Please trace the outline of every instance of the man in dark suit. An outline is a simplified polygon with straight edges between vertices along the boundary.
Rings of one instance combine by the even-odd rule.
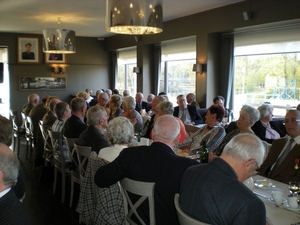
[[[259,172],[262,175],[281,182],[286,183],[293,181],[297,181],[300,182],[300,119],[300,110],[292,109],[287,111],[284,121],[285,123],[286,130],[290,137],[285,137],[278,139],[274,140],[270,149],[267,157],[261,167]]]
[[[87,122],[89,125],[84,132],[81,133],[77,141],[76,142],[77,145],[84,146],[90,146],[92,151],[94,151],[98,154],[101,149],[107,147],[109,147],[109,144],[102,132],[107,126],[108,117],[104,107],[102,106],[91,106],[87,112]]]
[[[192,125],[202,124],[204,123],[203,119],[200,114],[196,107],[197,106],[187,105],[186,97],[184,95],[180,95],[178,96],[177,97],[177,102],[178,106],[174,107],[174,113],[173,115],[181,119],[184,124],[194,124]]]
[[[168,115],[164,115],[157,119],[154,126],[154,142],[149,146],[141,146],[124,149],[115,160],[107,165],[100,168],[95,175],[95,182],[100,187],[108,187],[126,177],[135,180],[146,182],[155,182],[154,201],[155,199],[155,210],[156,224],[161,225],[170,224],[175,225],[179,224],[178,222],[174,204],[174,196],[179,190],[179,185],[181,177],[185,170],[190,166],[198,164],[195,160],[177,156],[172,149],[179,139],[179,133],[180,129],[178,121],[172,116]],[[149,215],[142,214],[146,224],[149,224]],[[143,204],[138,211],[139,212],[147,210],[147,204]]]
[[[64,129],[64,136],[68,138],[78,138],[82,132],[86,130],[87,126],[84,122],[84,118],[87,108],[86,101],[82,98],[78,97],[71,99],[70,105],[72,112],[72,114],[70,118],[65,122]]]
[[[253,134],[245,133],[236,136],[227,144],[220,158],[216,158],[211,162],[207,164],[202,164],[188,168],[181,179],[180,188],[180,207],[186,214],[195,219],[210,224],[229,224],[233,225],[248,224],[266,224],[266,212],[264,204],[251,190],[242,183],[253,174],[254,171],[262,164],[265,152],[264,147],[260,139]]]
[[[0,224],[15,224],[26,225],[30,223],[26,214],[19,200],[16,196],[14,192],[11,188],[16,183],[18,176],[19,166],[19,162],[17,158],[9,148],[4,144],[0,143]]]
[[[151,106],[148,102],[143,101],[143,94],[140,92],[138,92],[135,97],[136,101],[136,105],[135,110],[140,113],[141,113],[141,110],[144,109],[145,109],[145,110],[148,114],[149,110],[150,112]]]

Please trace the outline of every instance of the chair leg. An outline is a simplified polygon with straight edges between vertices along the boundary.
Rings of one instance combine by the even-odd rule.
[[[62,190],[61,203],[64,203],[65,199],[65,195],[66,183],[66,174],[64,173],[62,173]]]
[[[74,182],[72,178],[72,175],[71,178],[71,190],[70,199],[70,203],[69,207],[72,207],[73,200],[74,188]]]
[[[29,140],[26,140],[26,159],[28,159],[28,152],[29,144]]]
[[[53,190],[53,195],[54,195],[56,191],[57,177],[57,170],[55,167],[54,172],[54,177]]]
[[[17,137],[18,141],[18,145],[17,152],[18,150],[17,155],[19,158],[20,150],[20,136],[19,133]]]

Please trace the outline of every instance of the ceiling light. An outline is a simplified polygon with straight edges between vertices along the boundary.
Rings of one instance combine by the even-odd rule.
[[[106,31],[114,33],[123,34],[140,35],[155,34],[163,32],[163,21],[162,0],[106,0]]]
[[[76,52],[75,31],[67,29],[56,28],[50,29],[43,30],[43,51],[44,53],[65,54],[76,53]],[[61,21],[58,17],[57,23],[60,25]]]

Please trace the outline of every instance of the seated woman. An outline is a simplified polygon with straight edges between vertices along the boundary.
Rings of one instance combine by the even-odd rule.
[[[225,137],[220,145],[215,150],[210,152],[209,155],[209,161],[210,161],[216,157],[221,155],[226,144],[235,136],[240,133],[250,133],[254,134],[254,133],[251,128],[255,122],[259,120],[259,116],[260,114],[258,110],[252,106],[250,105],[244,105],[241,109],[239,118],[236,123],[237,128],[228,133]]]
[[[165,101],[158,104],[155,109],[156,109],[156,115],[154,121],[155,122],[157,118],[163,115],[173,115],[174,109],[173,105],[171,102]],[[180,135],[179,142],[183,142],[188,135],[186,131],[185,127],[183,123],[178,117],[173,117],[179,122],[180,126]],[[152,134],[150,134],[150,139],[152,139]]]
[[[123,100],[122,107],[124,111],[123,110],[122,116],[128,118],[133,125],[134,127],[134,131],[135,133],[139,133],[142,129],[143,125],[142,117],[141,116],[135,109],[136,103],[135,99],[131,96],[127,96],[123,98]]]
[[[206,145],[209,151],[213,151],[214,150],[219,146],[226,134],[225,130],[220,122],[222,121],[224,114],[224,110],[222,106],[217,105],[213,105],[208,108],[208,111],[205,118],[206,118],[206,124],[197,131],[189,136],[190,137],[186,138],[184,142],[176,145],[175,148],[177,148],[193,150],[200,148],[203,140],[206,140]],[[191,153],[190,151],[187,152]]]
[[[257,136],[262,140],[272,144],[273,140],[277,139],[286,135],[284,131],[280,130],[280,128],[272,121],[273,113],[273,106],[268,103],[264,103],[258,107],[258,109],[260,113],[260,120],[255,123],[252,127],[252,129]]]
[[[219,96],[216,96],[213,100],[214,104],[215,104],[219,105],[223,107],[225,111],[224,117],[227,118],[227,122],[229,123],[236,120],[234,118],[233,111],[231,109],[227,108],[226,109],[224,105],[225,101],[225,100],[223,96],[217,95]]]
[[[110,121],[107,127],[106,138],[111,146],[112,147],[108,147],[102,148],[98,155],[98,157],[102,158],[110,162],[114,160],[124,148],[126,148],[130,145],[131,145],[134,139],[134,129],[132,123],[127,118],[123,117],[116,117],[116,118]]]
[[[109,114],[109,121],[115,118],[116,117],[122,116],[122,113],[123,111],[120,107],[122,103],[122,100],[120,96],[118,95],[112,95],[109,102],[110,113]]]

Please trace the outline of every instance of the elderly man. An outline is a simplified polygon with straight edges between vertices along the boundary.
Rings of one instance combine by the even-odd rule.
[[[264,204],[255,194],[242,183],[253,174],[254,171],[262,164],[265,151],[261,140],[252,134],[239,134],[232,139],[226,146],[220,158],[215,158],[211,163],[190,167],[183,175],[180,186],[180,206],[183,211],[191,217],[197,220],[210,224],[217,224],[244,225],[249,224],[261,225],[266,224],[266,212]]]
[[[86,130],[87,126],[84,122],[84,118],[87,108],[87,107],[86,103],[84,99],[79,97],[78,97],[71,99],[70,106],[72,111],[72,115],[71,116],[65,123],[64,135],[68,138],[78,138],[82,132]]]
[[[143,93],[139,92],[138,92],[135,97],[136,101],[136,105],[135,110],[140,113],[141,113],[141,110],[144,109],[146,109],[144,110],[148,113],[150,110],[150,106],[151,108],[150,104],[144,101],[143,100]]]
[[[130,91],[126,89],[123,91],[123,97],[130,96]]]
[[[179,157],[175,154],[172,148],[177,142],[179,138],[179,132],[180,130],[178,121],[172,116],[168,115],[164,115],[157,119],[154,126],[154,142],[149,146],[141,146],[124,149],[116,159],[110,163],[100,168],[95,175],[95,182],[100,187],[108,187],[126,177],[135,180],[146,182],[155,182],[155,191],[154,189],[156,225],[161,225],[170,224],[175,225],[179,224],[178,221],[173,201],[175,193],[179,192],[179,183],[182,175],[187,168],[198,163],[192,159]],[[144,215],[144,220],[147,225],[149,222],[149,217]],[[147,210],[146,206],[142,205],[140,210],[143,211]]]
[[[5,144],[0,143],[0,224],[30,224],[27,216],[19,200],[16,196],[14,192],[11,188],[16,183],[18,176],[19,166],[19,162],[17,158],[9,148]]]
[[[198,102],[196,100],[195,94],[191,93],[190,93],[186,95],[186,99],[188,104],[191,105],[196,106],[196,108],[200,108],[200,106]]]
[[[270,149],[267,157],[261,167],[259,172],[262,175],[281,182],[287,183],[291,181],[296,181],[300,182],[300,134],[300,110],[292,109],[287,111],[284,121],[286,130],[289,136],[274,140]]]
[[[192,124],[196,125],[199,124],[203,124],[203,119],[197,109],[196,106],[188,105],[186,99],[184,95],[180,95],[178,96],[177,97],[177,102],[178,106],[174,107],[174,116],[175,116],[181,119],[184,124]]]
[[[108,142],[105,138],[103,134],[103,130],[107,127],[108,117],[104,107],[100,106],[92,106],[87,112],[87,122],[89,125],[85,131],[81,133],[76,143],[77,144],[81,146],[89,146],[93,149],[91,150],[94,151],[98,154],[101,149],[105,147],[109,147],[109,143]]]
[[[61,101],[58,97],[52,96],[54,97],[50,97],[47,101],[47,106],[48,110],[46,114],[44,116],[42,120],[44,125],[53,125],[57,118],[55,114],[55,107],[57,103],[61,102]]]
[[[28,116],[33,107],[39,104],[40,100],[40,99],[39,95],[35,94],[30,94],[28,97],[28,101],[27,103],[23,105],[22,110],[23,114],[24,112],[26,116]]]
[[[107,93],[100,93],[98,96],[97,100],[98,102],[96,105],[105,107],[109,100],[109,97]]]

